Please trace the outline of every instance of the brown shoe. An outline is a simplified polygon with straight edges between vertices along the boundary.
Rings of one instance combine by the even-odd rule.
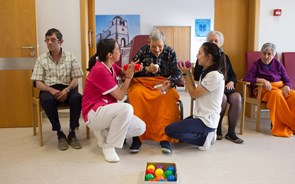
[[[68,144],[71,145],[72,148],[77,149],[81,149],[82,147],[79,142],[77,138],[75,137],[70,138],[72,139],[68,139]]]
[[[68,147],[68,143],[66,139],[67,138],[61,138],[57,141],[59,141],[58,144],[58,149],[62,151],[63,151],[67,150],[69,146]]]

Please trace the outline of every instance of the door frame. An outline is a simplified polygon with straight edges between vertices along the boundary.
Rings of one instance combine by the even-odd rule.
[[[84,1],[86,0],[80,0],[80,10],[81,30],[81,64],[84,74],[87,74],[87,73],[88,61],[90,57],[96,53],[96,48],[95,21],[95,10],[95,0],[90,0]],[[84,89],[85,82],[86,78],[87,75],[82,76],[82,89]]]

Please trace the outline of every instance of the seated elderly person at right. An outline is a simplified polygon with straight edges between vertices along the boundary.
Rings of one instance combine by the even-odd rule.
[[[270,118],[272,125],[272,134],[276,136],[286,137],[290,137],[295,131],[295,91],[290,89],[291,87],[291,83],[289,78],[284,67],[281,62],[277,61],[274,57],[276,53],[276,46],[272,43],[265,43],[261,49],[261,58],[252,64],[250,68],[243,79],[245,81],[251,82],[251,86],[257,83],[263,83],[262,97],[262,101],[267,102],[267,107],[270,111]],[[254,94],[258,91],[254,89]]]

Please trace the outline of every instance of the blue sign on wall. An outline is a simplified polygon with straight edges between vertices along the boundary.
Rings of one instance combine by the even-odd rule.
[[[195,37],[206,37],[209,32],[210,32],[211,28],[211,19],[195,19]]]

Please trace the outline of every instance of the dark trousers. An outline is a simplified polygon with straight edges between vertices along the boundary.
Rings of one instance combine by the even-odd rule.
[[[71,130],[75,130],[75,128],[79,127],[79,120],[81,112],[81,109],[82,95],[79,93],[77,88],[70,90],[69,94],[68,92],[68,97],[64,102],[60,102],[55,99],[53,95],[48,92],[42,91],[40,93],[40,97],[41,105],[50,121],[52,125],[52,129],[53,131],[57,131],[61,130],[61,127],[59,119],[57,107],[60,105],[66,104],[70,106],[70,128]],[[66,88],[68,86],[64,85],[58,84],[51,86],[51,87],[58,90],[62,90]]]
[[[203,146],[204,143],[209,132],[215,131],[215,129],[207,127],[201,120],[197,118],[195,119],[191,117],[189,117],[185,119],[171,124],[166,127],[165,130],[166,133],[169,137],[174,138],[187,143],[199,146]]]

